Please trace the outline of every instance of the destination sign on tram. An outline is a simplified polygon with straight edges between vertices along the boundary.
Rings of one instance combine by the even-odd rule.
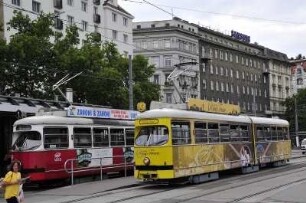
[[[97,108],[92,107],[74,106],[70,106],[67,111],[67,116],[72,117],[80,117],[95,118],[114,119],[133,120],[135,119],[139,112],[138,111],[126,110],[117,109]]]

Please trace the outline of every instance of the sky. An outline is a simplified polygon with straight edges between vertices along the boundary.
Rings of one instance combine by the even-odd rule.
[[[168,20],[172,18],[171,14],[189,22],[197,24],[229,35],[231,30],[233,30],[250,36],[251,43],[257,42],[259,44],[269,48],[287,54],[288,58],[295,57],[299,54],[306,55],[306,0],[213,0],[124,0],[118,0],[119,5],[135,17],[133,22],[146,21]]]

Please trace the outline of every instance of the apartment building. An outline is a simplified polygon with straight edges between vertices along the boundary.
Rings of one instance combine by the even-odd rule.
[[[143,54],[149,58],[150,63],[156,65],[156,72],[151,81],[161,85],[162,93],[162,101],[170,103],[180,103],[175,92],[179,92],[186,99],[193,97],[209,100],[239,105],[244,113],[251,115],[264,116],[274,116],[282,114],[284,110],[280,103],[290,96],[290,85],[288,81],[290,80],[290,69],[286,55],[282,53],[274,51],[256,43],[250,43],[250,37],[233,31],[231,36],[183,20],[175,17],[171,20],[143,22],[135,22],[133,26],[133,32],[134,44],[136,47],[135,53]],[[167,86],[168,83],[167,78],[168,74],[177,70],[176,65],[183,61],[196,61],[198,65],[194,65],[194,69],[188,69],[186,75],[181,71],[175,82],[177,82],[177,91],[174,85]],[[198,50],[193,51],[193,47]]]
[[[133,54],[144,54],[149,60],[150,64],[154,64],[156,68],[155,74],[151,79],[151,81],[161,86],[161,101],[169,103],[181,103],[185,101],[189,98],[200,98],[198,80],[199,82],[199,69],[198,40],[197,27],[187,22],[176,19],[171,20],[142,22],[137,22],[133,23],[133,36],[135,49]]]
[[[108,0],[104,1],[98,0],[0,0],[0,24],[3,24],[4,28],[2,34],[3,38],[9,41],[10,36],[16,31],[12,30],[7,30],[7,24],[13,16],[14,10],[18,10],[29,16],[31,19],[35,19],[41,12],[54,14],[55,20],[54,29],[59,32],[63,32],[69,26],[73,24],[79,27],[79,31],[80,42],[86,39],[86,35],[93,32],[98,33],[102,41],[111,41],[117,44],[119,52],[126,55],[133,54],[132,37],[132,21],[134,17],[120,6],[116,0]]]
[[[300,90],[302,89],[306,89],[306,59],[300,59],[296,60],[292,60],[290,61],[291,65],[291,73],[292,81],[291,79],[292,85],[292,93],[295,94]]]

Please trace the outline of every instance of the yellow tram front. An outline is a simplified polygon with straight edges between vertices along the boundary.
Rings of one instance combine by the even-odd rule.
[[[135,141],[135,146],[134,151],[135,155],[135,178],[143,180],[151,180],[170,179],[174,178],[173,167],[174,165],[171,138],[171,131],[170,126],[171,120],[168,118],[155,118],[153,119],[140,119],[136,120],[135,127],[136,127],[135,132],[136,136]]]

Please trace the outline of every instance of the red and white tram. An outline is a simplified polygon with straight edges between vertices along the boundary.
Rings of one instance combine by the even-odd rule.
[[[134,111],[107,109],[100,109],[84,107],[73,107],[72,111],[67,110],[67,116],[49,115],[36,116],[24,118],[19,120],[14,123],[13,134],[13,144],[11,154],[12,159],[21,161],[23,175],[30,176],[31,182],[36,182],[49,180],[64,179],[70,177],[64,168],[65,162],[69,159],[74,159],[73,166],[74,170],[79,170],[83,171],[74,175],[80,176],[96,174],[100,173],[100,167],[105,168],[102,173],[117,172],[121,172],[125,170],[125,164],[129,170],[133,169],[134,120],[138,112]],[[101,161],[100,157],[108,157]],[[120,166],[118,167],[110,167],[112,166]]]

